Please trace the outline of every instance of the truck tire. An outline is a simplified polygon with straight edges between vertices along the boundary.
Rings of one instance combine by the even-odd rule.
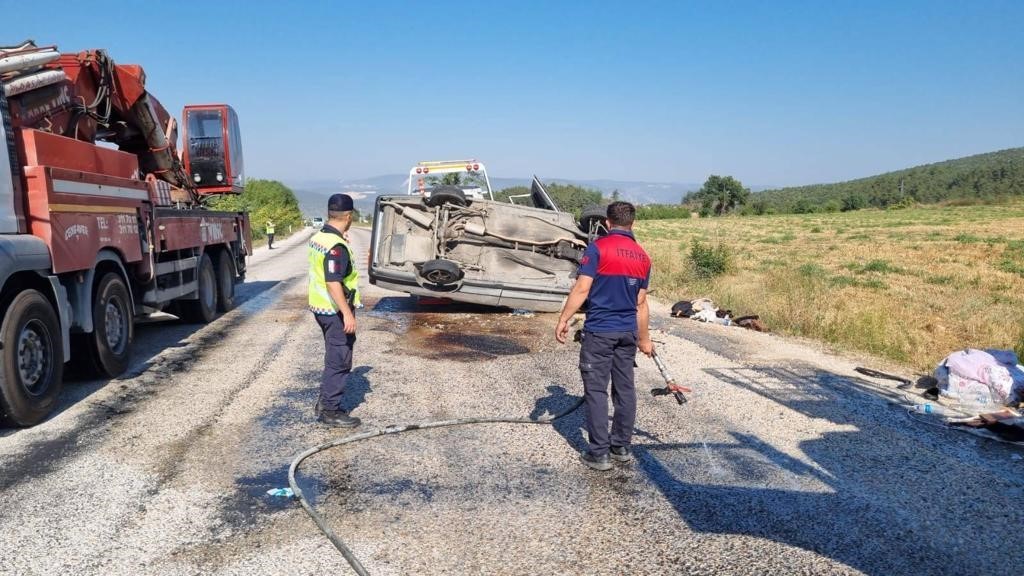
[[[420,275],[425,281],[438,286],[448,286],[454,284],[460,280],[462,276],[462,271],[457,263],[449,260],[441,259],[436,259],[424,263],[420,269]]]
[[[233,268],[231,262],[231,253],[228,251],[222,251],[217,258],[217,310],[221,312],[227,312],[233,309],[235,305],[234,295],[235,281]]]
[[[89,351],[96,374],[110,378],[114,378],[123,374],[131,360],[132,341],[135,337],[135,315],[128,289],[121,277],[114,272],[106,272],[96,286],[96,294],[92,302],[92,332],[89,336]]]
[[[183,300],[178,302],[178,309],[181,313],[181,318],[188,323],[207,324],[216,318],[218,302],[217,293],[217,283],[213,265],[209,255],[204,253],[201,258],[197,269],[198,291],[198,300]]]
[[[585,208],[582,212],[579,221],[579,227],[581,231],[589,234],[594,224],[602,224],[607,217],[607,208],[603,206],[592,205]]]
[[[17,426],[31,426],[43,420],[55,406],[62,384],[64,358],[58,317],[49,300],[41,292],[29,289],[19,293],[13,300],[4,315],[0,336],[3,345],[0,356],[0,407],[7,422]]]
[[[431,190],[430,196],[425,199],[425,203],[429,206],[433,207],[442,205],[446,203],[451,203],[460,206],[467,206],[468,204],[465,194],[461,189],[455,186],[447,185],[442,185],[436,187]]]

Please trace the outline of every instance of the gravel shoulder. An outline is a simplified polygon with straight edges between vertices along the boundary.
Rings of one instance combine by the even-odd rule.
[[[634,463],[602,475],[579,466],[575,454],[583,445],[581,412],[550,426],[497,424],[410,432],[338,448],[312,457],[300,470],[300,484],[373,574],[551,573],[568,574],[870,574],[951,573],[1003,574],[1024,563],[1024,545],[1013,527],[1023,525],[1024,466],[1015,449],[910,419],[895,403],[904,403],[903,390],[855,375],[854,362],[802,343],[766,335],[668,318],[666,306],[655,304],[658,348],[677,376],[696,390],[685,407],[645,392],[661,383],[652,362],[638,358],[639,410]],[[265,496],[266,490],[286,486],[287,464],[302,449],[345,434],[318,427],[312,415],[323,352],[322,337],[305,308],[305,234],[254,255],[238,309],[205,327],[162,322],[140,327],[138,352],[129,375],[109,382],[72,382],[56,415],[35,429],[0,431],[0,574],[208,574],[349,573],[345,562],[294,502]],[[366,286],[356,353],[356,367],[345,402],[367,427],[477,415],[537,416],[569,406],[581,393],[574,346],[553,342],[554,315],[512,316],[506,311],[451,306],[419,307],[409,297]],[[366,231],[355,230],[357,253],[365,254]]]

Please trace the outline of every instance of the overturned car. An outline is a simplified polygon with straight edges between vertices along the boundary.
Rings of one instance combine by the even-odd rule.
[[[458,186],[440,185],[433,187],[428,195],[399,195],[378,197],[374,214],[369,272],[369,281],[380,287],[422,296],[443,297],[458,301],[547,312],[557,312],[571,289],[585,247],[590,240],[603,231],[604,207],[589,207],[578,222],[572,214],[560,211],[534,176],[527,205],[468,197]]]

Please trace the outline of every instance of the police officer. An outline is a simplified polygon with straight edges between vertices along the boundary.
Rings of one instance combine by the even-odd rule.
[[[268,249],[273,249],[273,242],[275,234],[275,229],[274,225],[272,221],[267,221],[265,231],[268,241]]]
[[[608,457],[620,462],[631,461],[630,444],[636,415],[636,400],[634,378],[634,361],[637,349],[650,357],[654,350],[649,334],[647,292],[651,270],[651,260],[634,238],[632,231],[636,207],[626,202],[614,202],[607,207],[606,220],[609,233],[590,244],[584,253],[576,282],[562,310],[555,333],[558,342],[565,343],[569,330],[568,322],[584,302],[588,301],[579,364],[584,385],[586,425],[589,437],[589,449],[580,455],[581,463],[595,470],[606,471],[613,467]],[[608,389],[610,379],[614,413],[609,436],[608,407]]]
[[[328,222],[309,241],[309,307],[322,330],[325,341],[325,365],[316,410],[318,421],[332,427],[354,427],[360,425],[360,420],[345,413],[341,407],[341,398],[352,367],[353,347],[356,340],[356,321],[353,310],[360,306],[357,271],[353,252],[345,237],[352,222],[353,200],[346,194],[333,194],[328,201]]]

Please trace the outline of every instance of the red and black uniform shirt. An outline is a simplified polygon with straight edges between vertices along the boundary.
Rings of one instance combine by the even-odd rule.
[[[579,270],[580,275],[592,277],[593,283],[588,296],[588,304],[584,330],[588,332],[637,332],[637,306],[639,290],[648,288],[651,271],[651,260],[630,231],[615,229],[590,244],[585,251]]]

